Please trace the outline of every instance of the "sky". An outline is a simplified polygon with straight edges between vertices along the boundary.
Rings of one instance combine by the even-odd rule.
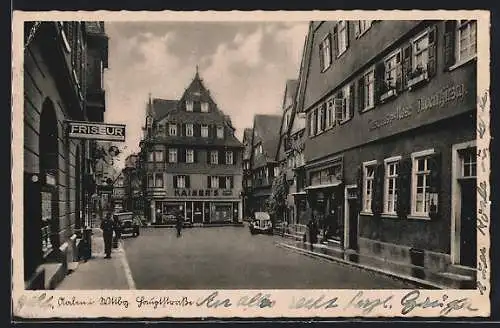
[[[243,129],[252,126],[254,114],[281,114],[281,106],[286,80],[298,78],[299,69],[308,22],[106,22],[105,27],[109,40],[109,66],[104,75],[107,108],[105,114],[105,122],[126,124],[126,143],[117,144],[123,151],[116,162],[117,169],[123,167],[125,156],[138,151],[145,117],[146,103],[151,92],[152,98],[179,99],[195,75],[197,64],[200,75],[215,101],[223,112],[231,117],[238,138],[242,140]]]

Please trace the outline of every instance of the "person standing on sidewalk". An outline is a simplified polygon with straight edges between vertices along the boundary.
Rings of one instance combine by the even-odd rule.
[[[105,258],[111,258],[112,242],[113,237],[114,225],[113,221],[111,219],[111,213],[107,213],[104,219],[101,223],[101,228],[103,232],[103,236],[105,249],[105,254],[106,254]]]
[[[181,232],[183,224],[183,217],[182,219],[181,215],[177,215],[176,222],[177,237],[181,237]]]

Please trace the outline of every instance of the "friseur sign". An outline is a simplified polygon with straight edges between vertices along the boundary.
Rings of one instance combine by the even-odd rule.
[[[110,141],[117,141],[121,142],[125,141],[125,125],[121,124],[114,124],[95,122],[73,121],[66,121],[67,124],[68,138],[83,139],[101,140]]]

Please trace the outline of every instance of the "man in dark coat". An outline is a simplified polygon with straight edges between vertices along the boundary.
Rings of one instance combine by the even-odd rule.
[[[181,236],[181,232],[183,225],[183,218],[179,213],[176,218],[176,223],[177,237],[179,237]]]
[[[107,213],[104,219],[101,223],[101,228],[103,232],[104,243],[105,249],[105,254],[106,254],[105,258],[111,258],[112,241],[114,228],[115,229],[113,221],[111,219],[111,213]]]

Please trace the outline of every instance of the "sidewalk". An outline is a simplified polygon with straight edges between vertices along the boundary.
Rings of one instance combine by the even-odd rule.
[[[105,259],[104,248],[104,243],[101,230],[94,228],[92,238],[92,258],[85,262],[80,262],[76,270],[66,276],[56,289],[59,290],[84,290],[107,289],[135,289],[135,287],[130,271],[123,247],[120,241],[118,248],[112,250],[111,259]]]

